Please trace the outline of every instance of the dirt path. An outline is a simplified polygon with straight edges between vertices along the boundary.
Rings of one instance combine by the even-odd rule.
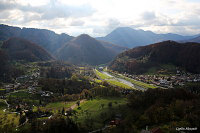
[[[72,110],[76,108],[76,107],[79,105],[75,104],[70,107]],[[86,99],[84,99],[80,101],[80,104],[86,101]]]
[[[7,105],[7,108],[11,107],[10,106],[7,102],[7,100],[4,100]]]

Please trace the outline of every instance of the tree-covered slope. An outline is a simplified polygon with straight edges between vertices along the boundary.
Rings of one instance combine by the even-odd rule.
[[[153,68],[157,68],[157,69],[161,68],[162,65],[167,64],[171,64],[175,66],[181,67],[187,71],[195,73],[200,73],[200,63],[199,65],[200,59],[200,52],[199,54],[200,48],[200,44],[196,43],[179,43],[172,41],[165,41],[160,43],[152,44],[147,46],[143,46],[131,49],[122,53],[110,64],[110,68],[118,71],[132,73],[137,74],[146,73],[149,69]]]
[[[38,45],[29,41],[19,38],[11,38],[6,41],[3,42],[2,49],[3,50],[6,52],[9,58],[9,59],[14,60],[23,60],[32,62],[33,61],[41,61],[52,60],[53,58],[48,52]]]

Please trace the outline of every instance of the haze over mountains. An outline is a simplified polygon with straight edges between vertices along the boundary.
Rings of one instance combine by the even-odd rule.
[[[123,46],[130,48],[134,48],[133,47],[146,45],[158,42],[169,40],[177,41],[184,40],[188,40],[196,37],[196,35],[192,36],[184,36],[176,34],[169,33],[167,34],[157,34],[150,31],[138,30],[133,29],[128,27],[121,27],[116,29],[109,34],[104,37],[99,37],[96,39],[101,40],[111,42],[118,45]]]
[[[183,41],[185,42],[195,42],[200,43],[200,36],[187,40]]]

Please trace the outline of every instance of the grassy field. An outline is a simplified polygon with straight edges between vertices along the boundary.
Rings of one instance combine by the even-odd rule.
[[[120,82],[113,78],[108,76],[108,75],[102,73],[97,70],[95,70],[97,75],[102,79],[106,80],[109,84],[116,86],[123,87],[121,88],[133,89],[133,88],[121,82]],[[97,82],[101,82],[99,81],[97,80]]]
[[[5,128],[6,128],[7,125],[12,125],[12,127],[17,127],[19,123],[19,118],[20,116],[16,114],[10,114],[3,112],[4,111],[0,109],[0,129]]]
[[[23,90],[22,92],[20,89],[20,91],[12,93],[10,93],[7,97],[8,99],[12,99],[13,97],[13,99],[20,98],[20,99],[28,104],[36,105],[39,104],[39,100],[37,100],[41,97],[40,96],[39,94],[32,94],[28,92]]]
[[[109,79],[111,80],[106,80],[107,82],[113,85],[118,86],[123,88],[132,89],[133,89],[133,88],[125,84],[113,79]]]
[[[100,128],[104,126],[104,122],[108,120],[110,120],[108,119],[114,115],[112,114],[120,113],[119,110],[121,107],[122,106],[126,106],[127,101],[126,100],[125,98],[96,98],[98,99],[89,100],[84,102],[80,104],[80,108],[78,109],[79,108],[74,109],[77,111],[76,117],[74,117],[75,121],[82,125],[83,126],[87,125],[88,123],[91,124],[91,128],[94,129]],[[113,105],[112,106],[108,106],[109,103]]]
[[[149,88],[153,89],[158,88],[156,86],[149,84],[139,81],[137,81],[133,79],[126,77],[120,74],[121,75],[118,74],[120,78],[122,78],[128,81],[129,81],[134,84],[140,86],[144,88]]]
[[[134,84],[135,84],[144,88],[148,88],[153,89],[157,88],[157,87],[150,84],[149,84],[139,81],[134,80],[129,78],[124,78],[127,80]]]
[[[112,78],[107,75],[102,73],[95,69],[96,74],[102,79],[109,79]]]
[[[83,71],[84,72],[85,67],[79,67],[80,71],[80,75]]]
[[[6,111],[4,112],[3,110],[7,108],[7,107],[6,103],[2,100],[0,100],[0,129],[8,127],[6,126],[11,124],[13,128],[14,127],[18,126],[19,122],[19,115],[15,114],[11,114],[6,112]]]
[[[4,100],[0,99],[0,109],[5,108],[7,106]]]
[[[53,113],[58,113],[60,110],[61,112],[64,107],[65,109],[65,110],[69,108],[73,105],[76,104],[76,101],[72,101],[74,102],[60,102],[50,103],[48,104],[44,107],[40,107],[39,106],[40,110],[44,111],[47,110],[52,112]],[[39,108],[36,107],[35,106],[33,110],[35,111]]]
[[[95,78],[94,81],[97,83],[101,83],[103,81]]]
[[[10,92],[10,97],[17,97],[24,98],[28,98],[32,95],[25,91],[17,91],[19,92],[11,93]]]

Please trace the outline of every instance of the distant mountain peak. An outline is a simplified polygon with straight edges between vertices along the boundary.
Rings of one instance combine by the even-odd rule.
[[[114,48],[117,49],[116,51],[120,51],[117,47],[112,45],[106,44],[101,42],[93,38],[86,34],[82,34],[68,42],[64,47],[58,50],[56,56],[57,54],[58,59],[63,60],[76,64],[82,64],[97,65],[107,63],[113,59],[115,57],[116,53],[114,53],[115,51],[113,51]],[[123,48],[118,48],[121,49]]]
[[[117,30],[128,29],[132,29],[133,31],[133,28],[129,27],[119,27],[114,30]]]
[[[92,37],[87,34],[82,34],[77,37]]]
[[[78,40],[82,39],[80,40],[84,39],[82,40],[88,39],[86,40],[91,39],[95,39],[93,38],[87,34],[82,34],[73,39]]]
[[[172,40],[177,41],[190,39],[195,37],[191,36],[184,36],[176,34],[171,33],[165,34],[158,34],[151,31],[145,31],[141,29],[134,29],[130,27],[118,27],[110,33],[104,37],[100,37],[96,39],[109,42],[122,46],[132,48],[139,46],[143,46],[146,45],[163,41],[168,40]]]
[[[193,38],[189,40],[185,40],[182,42],[195,42],[200,43],[200,35],[198,35],[198,36]]]
[[[122,32],[126,31],[127,32],[136,31],[136,30],[130,27],[119,27],[115,29],[110,33],[115,32]]]

